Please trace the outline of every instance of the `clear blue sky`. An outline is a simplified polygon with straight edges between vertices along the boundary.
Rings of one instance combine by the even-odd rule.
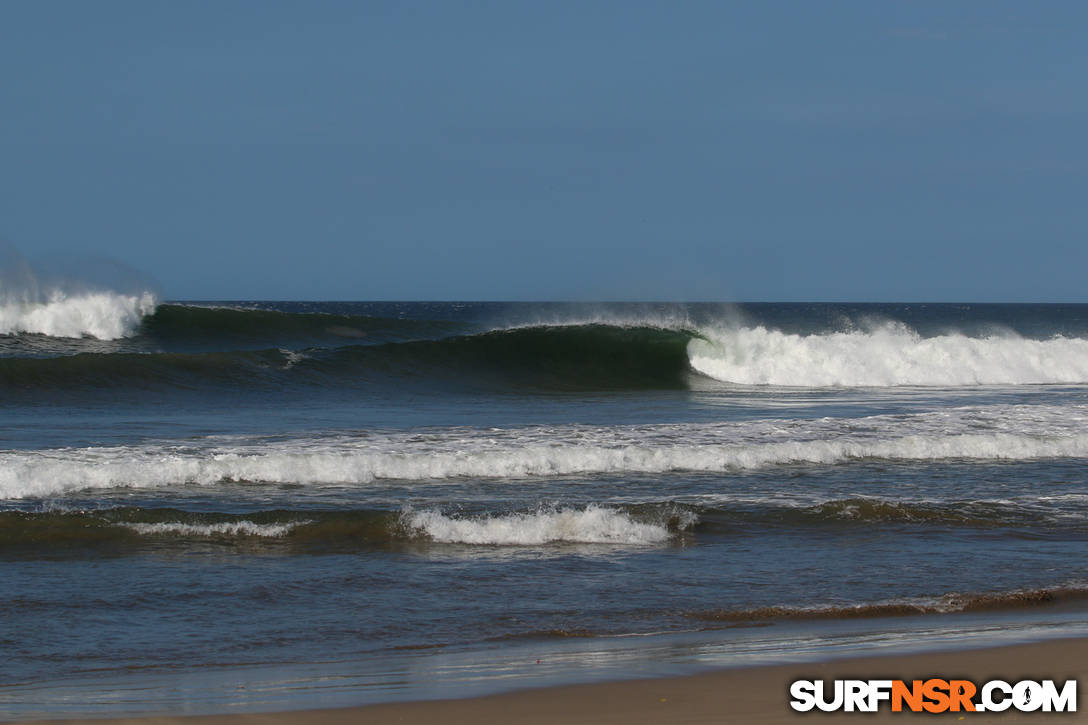
[[[154,276],[172,299],[583,299],[1088,301],[1088,41],[1088,4],[1081,2],[551,2],[212,2],[4,0],[0,4],[0,236],[30,256],[106,255]]]

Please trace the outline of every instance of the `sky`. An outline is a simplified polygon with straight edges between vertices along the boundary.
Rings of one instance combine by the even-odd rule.
[[[444,2],[4,0],[0,4],[0,238],[32,259],[107,258],[152,278],[170,299],[908,301],[1088,301],[1088,142],[1088,4],[1078,2],[919,1],[580,2]]]

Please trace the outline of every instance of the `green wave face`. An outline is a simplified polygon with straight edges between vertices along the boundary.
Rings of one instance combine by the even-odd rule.
[[[307,348],[298,351],[275,349],[188,353],[90,353],[48,358],[0,358],[0,384],[12,389],[153,388],[218,386],[276,389],[293,386],[327,385],[332,380],[343,385],[364,385],[395,381],[399,384],[455,385],[472,387],[559,390],[679,389],[686,386],[690,369],[686,350],[693,333],[644,327],[592,325],[522,328],[429,340]]]
[[[688,332],[642,327],[622,327],[595,324],[575,326],[519,328],[451,338],[388,345],[378,348],[356,347],[335,356],[329,367],[342,365],[348,368],[360,365],[368,369],[381,369],[391,373],[428,374],[481,381],[502,381],[508,385],[550,389],[675,389],[685,387],[690,368],[687,355]]]
[[[158,306],[154,313],[144,318],[138,331],[138,335],[165,343],[194,344],[205,342],[262,342],[269,345],[282,345],[302,341],[342,344],[360,341],[379,342],[451,334],[457,327],[455,323],[438,320],[422,320],[334,314],[285,312],[273,310],[164,304]]]

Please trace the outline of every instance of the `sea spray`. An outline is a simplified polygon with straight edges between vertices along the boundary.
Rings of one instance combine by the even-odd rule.
[[[135,334],[142,319],[155,311],[157,301],[148,284],[136,273],[117,263],[103,260],[77,264],[77,260],[66,260],[66,266],[74,270],[64,273],[45,271],[32,265],[12,245],[2,244],[0,248],[0,335],[33,334],[64,338],[92,337],[101,340],[113,340]],[[102,281],[103,271],[109,283]]]
[[[58,337],[76,338],[87,336],[103,340],[114,340],[133,334],[144,316],[154,313],[156,305],[155,297],[147,291],[138,295],[125,295],[112,292],[90,292],[72,295],[59,291],[52,291],[41,302],[36,302],[7,298],[0,301],[0,334],[30,333]]]

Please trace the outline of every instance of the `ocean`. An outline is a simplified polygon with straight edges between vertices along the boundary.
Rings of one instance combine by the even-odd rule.
[[[390,302],[158,302],[149,296],[96,293],[0,309],[0,718],[278,710],[464,695],[554,683],[682,673],[708,668],[908,649],[982,645],[1088,633],[1088,305],[950,304],[626,304]]]

